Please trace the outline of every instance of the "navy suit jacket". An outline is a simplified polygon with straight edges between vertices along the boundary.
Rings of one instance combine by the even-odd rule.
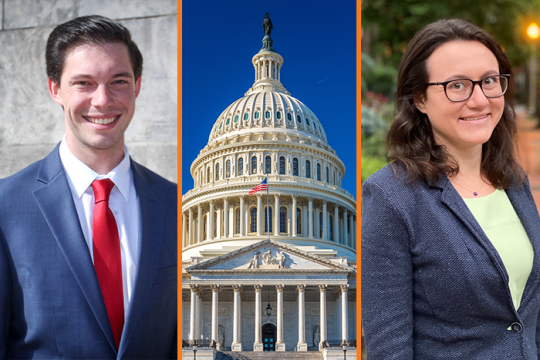
[[[363,185],[362,232],[362,316],[368,360],[391,359],[538,359],[538,320],[540,305],[540,219],[528,185],[510,188],[506,192],[532,244],[535,255],[532,270],[526,285],[519,310],[515,311],[508,285],[508,274],[498,253],[446,176],[442,176],[437,184],[430,185],[423,181],[406,182],[404,172],[399,168],[397,178],[391,167],[387,166],[368,179]]]
[[[90,359],[151,359],[176,358],[177,302],[177,186],[132,161],[131,168],[141,211],[139,263],[134,287],[120,345],[117,351],[97,277],[81,228],[65,172],[57,148],[45,158],[8,178],[0,180],[0,358],[16,359],[45,358]]]

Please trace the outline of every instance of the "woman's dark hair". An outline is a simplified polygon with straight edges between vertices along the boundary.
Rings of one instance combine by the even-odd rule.
[[[142,55],[137,46],[132,40],[129,30],[118,22],[102,16],[96,15],[77,18],[57,26],[49,36],[46,47],[46,60],[47,76],[54,82],[59,84],[65,61],[68,52],[78,46],[86,44],[95,44],[102,45],[114,43],[126,44],[132,65],[135,79],[138,79],[142,73],[143,59]]]
[[[511,74],[511,67],[507,57],[495,40],[485,31],[470,23],[457,19],[438,21],[428,25],[418,32],[409,43],[400,63],[397,88],[397,112],[388,134],[389,159],[405,167],[411,181],[420,178],[431,183],[437,182],[442,172],[454,177],[459,171],[458,163],[446,150],[445,146],[436,144],[430,122],[427,116],[416,108],[414,98],[418,96],[425,96],[429,79],[426,62],[429,57],[438,47],[447,42],[456,40],[475,41],[482,43],[492,52],[498,61],[500,74]],[[494,187],[505,189],[513,183],[521,184],[525,178],[525,174],[517,162],[514,141],[517,134],[514,111],[506,101],[501,120],[495,128],[490,139],[482,146],[482,174]]]

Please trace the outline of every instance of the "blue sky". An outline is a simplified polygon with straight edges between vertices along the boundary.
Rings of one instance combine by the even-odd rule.
[[[223,110],[233,102],[242,97],[254,82],[254,69],[250,59],[261,49],[264,34],[262,28],[265,12],[269,13],[273,26],[272,36],[275,50],[284,58],[280,81],[288,91],[312,110],[317,116],[324,128],[330,145],[345,164],[346,170],[343,186],[356,198],[356,2],[352,0],[318,1],[202,1],[188,0],[182,2],[183,34],[182,65],[183,69],[182,160],[182,194],[193,188],[193,179],[190,173],[190,166],[206,143],[213,125]]]

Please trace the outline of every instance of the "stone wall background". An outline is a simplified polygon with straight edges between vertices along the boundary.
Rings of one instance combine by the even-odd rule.
[[[47,155],[62,138],[65,132],[63,110],[49,97],[45,63],[45,47],[48,36],[55,26],[79,16],[98,14],[118,20],[131,31],[134,40],[141,50],[144,60],[141,91],[137,100],[135,115],[126,133],[126,141],[133,159],[175,183],[177,179],[177,1],[175,0],[0,0],[0,178],[11,175]]]

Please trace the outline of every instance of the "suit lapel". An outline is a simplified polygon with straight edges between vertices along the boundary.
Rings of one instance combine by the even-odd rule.
[[[69,266],[110,345],[116,352],[116,347],[100,288],[91,258],[88,247],[84,238],[65,172],[62,166],[57,145],[55,150],[43,160],[38,173],[37,181],[44,183],[44,186],[34,191],[34,196],[39,207]]]
[[[520,313],[526,310],[527,307],[532,305],[531,298],[537,296],[538,287],[540,282],[540,220],[537,209],[527,184],[524,188],[511,188],[506,191],[509,198],[532,244],[534,254],[533,261],[533,266],[525,287],[520,307]]]
[[[164,210],[159,204],[164,202],[160,199],[163,195],[159,190],[154,187],[154,181],[146,169],[132,161],[131,166],[135,186],[138,198],[139,198],[141,226],[139,230],[140,242],[140,248],[139,261],[133,294],[130,304],[119,350],[118,358],[122,357],[134,332],[137,328],[137,324],[145,308],[146,302],[152,286],[159,264],[159,258],[162,240],[162,235],[164,228]]]

